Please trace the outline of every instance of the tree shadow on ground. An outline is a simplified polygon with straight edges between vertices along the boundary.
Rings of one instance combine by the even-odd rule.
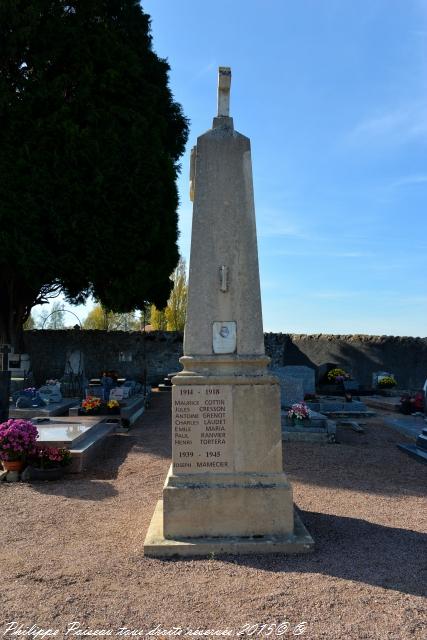
[[[222,555],[214,556],[219,560],[266,571],[281,573],[316,573],[419,596],[425,595],[427,572],[425,553],[427,545],[427,534],[380,525],[359,519],[308,511],[299,513],[303,521],[315,541],[315,551],[311,554],[290,555],[274,554],[268,557],[259,555],[244,555],[238,556]]]
[[[142,455],[154,456],[158,458],[167,459],[171,457],[171,441],[164,429],[157,429],[143,424],[127,433],[114,434],[108,438],[108,442],[103,450],[91,466],[90,470],[86,472],[85,476],[99,479],[108,480],[117,478],[119,470],[122,465],[126,460],[130,451]]]
[[[338,427],[337,434],[339,444],[291,443],[284,442],[284,468],[292,483],[297,482],[308,485],[345,490],[355,490],[368,493],[392,496],[407,495],[424,496],[427,483],[427,465],[421,465],[397,448],[397,444],[410,441],[405,436],[379,423],[365,422],[365,433],[359,434],[346,427]]]
[[[84,473],[85,478],[90,478],[104,480],[109,480],[117,478],[119,469],[125,461],[129,453],[138,442],[138,438],[131,432],[127,433],[114,433],[107,438],[104,446],[88,468]]]
[[[83,475],[66,475],[62,480],[53,482],[31,482],[32,489],[39,493],[52,496],[60,496],[74,500],[100,501],[118,496],[118,491],[109,483],[86,477]]]

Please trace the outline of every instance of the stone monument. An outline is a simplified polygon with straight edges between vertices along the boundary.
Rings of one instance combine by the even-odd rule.
[[[225,552],[230,553],[305,552],[313,548],[313,541],[294,510],[291,486],[282,468],[280,393],[278,381],[267,369],[270,359],[265,355],[261,307],[254,204],[249,139],[234,130],[233,120],[229,115],[231,70],[222,66],[219,70],[218,97],[218,114],[211,129],[199,137],[191,155],[190,191],[193,202],[193,216],[187,317],[184,338],[183,370],[172,378],[172,423],[173,461],[163,489],[163,500],[158,503],[145,540],[144,553],[148,556],[191,556]]]

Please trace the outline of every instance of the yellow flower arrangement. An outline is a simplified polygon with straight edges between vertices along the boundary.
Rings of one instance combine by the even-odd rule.
[[[114,399],[108,401],[107,406],[110,410],[111,409],[119,408],[120,405],[118,401]]]
[[[397,385],[395,378],[391,376],[384,376],[384,377],[378,380],[378,387],[383,388],[391,388]]]
[[[327,375],[327,379],[329,383],[339,383],[344,381],[345,380],[349,380],[351,377],[347,372],[340,368],[335,368],[331,370],[330,370]]]

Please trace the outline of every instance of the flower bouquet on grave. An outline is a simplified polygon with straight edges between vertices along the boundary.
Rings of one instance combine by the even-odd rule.
[[[101,412],[103,403],[100,398],[95,396],[89,396],[84,400],[82,401],[81,406],[84,415],[99,415],[102,411]]]
[[[18,419],[10,419],[0,425],[0,456],[3,466],[6,471],[20,471],[24,468],[27,457],[35,451],[38,434],[38,430],[31,421]]]
[[[69,450],[65,448],[60,448],[44,446],[36,448],[35,452],[30,457],[28,461],[28,465],[23,475],[23,480],[55,480],[59,479],[63,476],[64,468],[71,463],[71,454]]]
[[[384,376],[379,379],[377,383],[378,387],[382,389],[390,389],[396,386],[397,382],[393,376]]]
[[[287,414],[289,419],[293,425],[300,424],[307,424],[310,418],[310,412],[306,404],[304,402],[300,403],[293,404]]]

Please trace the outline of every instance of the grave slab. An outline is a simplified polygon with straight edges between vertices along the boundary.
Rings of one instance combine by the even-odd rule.
[[[427,463],[427,428],[423,428],[422,432],[418,434],[417,439],[415,444],[398,444],[397,447],[415,459],[420,462]]]
[[[323,399],[317,402],[313,402],[309,401],[306,403],[309,409],[315,411],[319,412],[333,419],[344,417],[364,417],[367,418],[376,414],[368,409],[364,402],[354,400],[350,402],[343,402],[338,399]]]
[[[334,421],[330,420],[324,415],[314,411],[310,410],[310,419],[300,423],[293,424],[287,415],[286,411],[282,412],[282,440],[287,442],[294,441],[313,442],[327,444],[334,443],[336,438],[336,425]]]
[[[103,420],[98,417],[57,417],[50,419],[40,415],[38,419],[44,422],[38,422],[37,417],[32,420],[40,433],[37,443],[44,445],[70,449],[72,464],[65,468],[67,473],[78,473],[88,468],[104,446],[106,437],[114,433],[119,422],[118,418],[107,418]]]
[[[374,408],[390,411],[398,411],[400,404],[400,396],[394,396],[390,397],[384,396],[375,396],[364,396],[364,401],[367,406]]]
[[[133,396],[127,400],[123,401],[120,412],[117,417],[120,417],[120,422],[123,427],[127,428],[133,425],[143,414],[151,396],[151,390],[147,395],[139,394]],[[69,409],[69,416],[77,416],[81,415],[81,409],[80,404],[74,406]],[[98,419],[102,417],[110,417],[112,414],[98,414]]]
[[[114,434],[117,428],[118,421],[113,418],[107,418],[106,420],[97,424],[87,432],[86,437],[80,441],[70,450],[72,461],[71,465],[65,469],[70,473],[79,473],[83,471],[88,470],[93,463],[98,458],[105,446],[106,438]]]
[[[9,411],[10,418],[28,419],[29,420],[37,416],[47,417],[47,418],[67,415],[71,407],[75,405],[80,400],[77,398],[66,398],[60,402],[47,405],[44,407],[16,408],[13,403],[10,404]]]
[[[406,453],[418,461],[427,464],[427,452],[413,444],[397,444],[398,448]]]
[[[87,433],[93,426],[99,422],[99,419],[90,421],[82,422],[77,421],[73,422],[69,421],[61,421],[52,419],[47,422],[38,422],[38,420],[47,420],[43,417],[33,418],[33,421],[38,430],[39,434],[37,442],[47,446],[52,446],[70,449],[79,442],[84,439]]]
[[[401,417],[390,417],[386,416],[384,419],[384,424],[405,435],[415,442],[419,434],[426,425],[425,419],[420,416],[406,416],[402,415]]]

